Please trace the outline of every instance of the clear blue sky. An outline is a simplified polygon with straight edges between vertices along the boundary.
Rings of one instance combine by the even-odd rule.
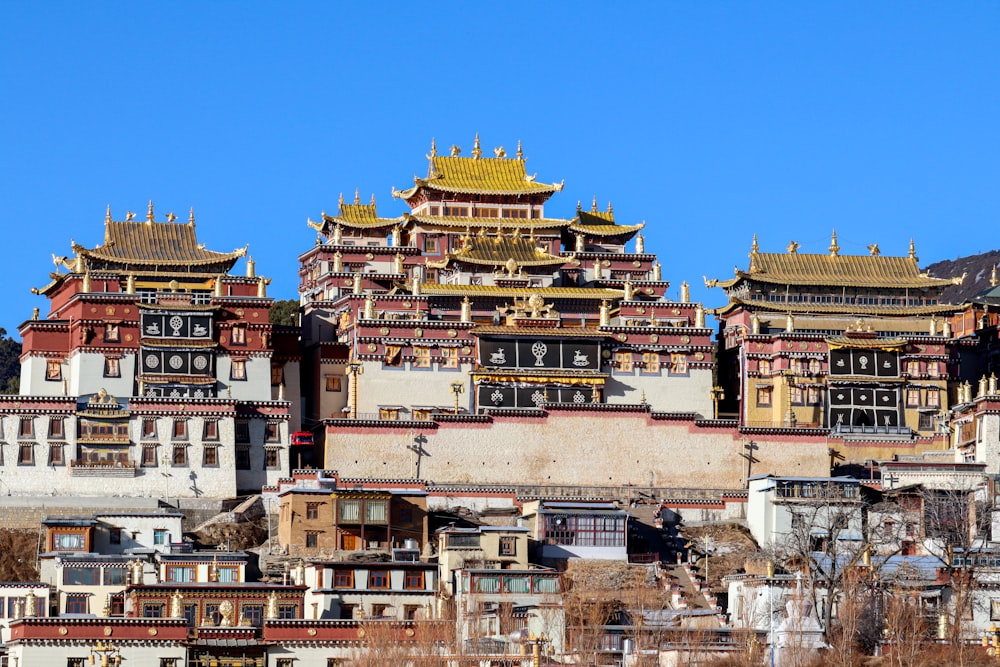
[[[709,306],[721,305],[722,293],[703,289],[702,276],[729,278],[735,263],[745,267],[751,235],[757,231],[763,250],[780,251],[794,238],[805,252],[824,252],[835,226],[845,253],[864,253],[866,244],[878,241],[884,253],[903,254],[914,236],[922,263],[995,249],[1000,196],[1000,3],[840,2],[634,2],[613,8],[609,2],[408,3],[131,2],[0,3],[0,215],[6,243],[0,322],[10,332],[46,301],[28,291],[47,282],[52,253],[70,255],[70,239],[91,247],[102,241],[104,207],[110,203],[116,220],[154,200],[158,216],[195,207],[200,237],[211,249],[227,251],[249,243],[259,273],[273,277],[272,297],[296,297],[296,257],[315,242],[305,219],[335,210],[339,193],[377,196],[380,212],[396,216],[405,208],[389,194],[425,172],[429,141],[469,148],[478,130],[485,150],[523,140],[529,170],[545,182],[567,181],[546,212],[571,217],[578,200],[612,202],[620,223],[647,221],[647,251],[658,252],[675,295],[685,278]]]

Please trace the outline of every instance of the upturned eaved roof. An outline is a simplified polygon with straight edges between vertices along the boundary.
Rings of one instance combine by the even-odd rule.
[[[755,281],[787,285],[828,285],[862,287],[910,288],[934,287],[954,284],[955,280],[935,278],[920,272],[916,257],[906,257],[875,255],[806,254],[792,253],[756,253],[751,253],[751,263],[747,271],[737,274]]]
[[[446,261],[458,261],[477,265],[506,266],[512,261],[519,267],[564,265],[570,258],[555,256],[540,248],[533,237],[496,235],[492,236],[463,236],[463,246],[455,252],[449,253]]]
[[[126,221],[112,221],[108,212],[105,222],[104,242],[100,245],[89,249],[74,243],[73,248],[80,257],[101,263],[137,266],[172,266],[201,267],[214,266],[213,271],[228,272],[239,258],[245,255],[246,247],[227,253],[208,250],[197,240],[193,214],[187,223],[173,223],[174,216],[170,215],[167,222],[156,222],[153,218],[153,210],[151,202],[146,219],[142,221],[133,220],[131,214]]]
[[[519,148],[517,157],[507,158],[502,148],[495,150],[497,157],[482,157],[477,135],[471,157],[460,157],[460,149],[454,148],[451,156],[438,156],[433,143],[431,154],[427,155],[429,162],[427,178],[414,178],[415,187],[404,191],[393,191],[394,196],[407,200],[421,188],[447,192],[466,194],[512,195],[549,194],[562,190],[563,184],[547,184],[535,182],[535,176],[527,173],[524,159]]]
[[[309,226],[324,233],[329,233],[330,228],[337,225],[355,229],[367,229],[389,227],[396,225],[402,221],[403,217],[391,218],[383,218],[378,216],[374,194],[369,204],[362,204],[356,191],[354,203],[345,203],[342,194],[338,204],[338,211],[337,215],[332,216],[322,212],[322,223],[308,222]]]
[[[496,218],[474,217],[444,216],[435,216],[419,214],[404,214],[405,219],[421,224],[426,227],[432,226],[462,229],[494,229],[498,227],[509,229],[513,228],[525,230],[544,229],[556,229],[567,228],[572,222],[568,220],[555,218],[527,218]]]
[[[613,209],[609,203],[607,211],[597,211],[597,204],[595,199],[592,209],[588,211],[582,210],[578,204],[576,218],[571,221],[568,229],[575,233],[582,233],[588,236],[603,236],[607,237],[625,235],[633,235],[645,227],[645,222],[634,225],[620,225],[615,222]]]
[[[529,288],[507,287],[488,285],[476,285],[423,283],[420,288],[422,294],[437,296],[467,296],[473,299],[480,297],[513,298],[523,298],[530,294],[536,293],[547,299],[569,299],[602,300],[614,301],[623,298],[624,292],[620,290],[601,288],[579,287],[538,287],[534,286]]]

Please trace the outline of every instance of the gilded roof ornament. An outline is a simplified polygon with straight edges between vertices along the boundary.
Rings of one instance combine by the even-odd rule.
[[[471,154],[474,159],[478,159],[481,157],[482,153],[480,146],[480,140],[478,132],[475,134],[474,145]]]
[[[911,237],[909,244],[908,257],[918,261],[918,257],[916,256],[915,245],[914,241]]]
[[[360,205],[360,197],[359,188],[356,188],[354,200],[354,204],[356,205]]]
[[[434,138],[432,138],[430,153],[426,155],[427,159],[430,159],[437,156],[436,142]]]
[[[759,248],[758,241],[756,233],[754,233],[753,236],[751,248],[751,253],[755,253],[759,252]]]
[[[195,224],[195,215],[193,207],[190,208],[188,224],[193,227]]]
[[[576,209],[578,214],[579,213],[580,213],[582,209],[582,205],[580,200],[578,200]]]
[[[166,218],[167,222],[172,223],[176,220],[177,216],[172,212],[169,212],[166,216]]]
[[[493,149],[494,154],[496,158],[506,158],[506,152],[503,146],[500,146]]]
[[[146,221],[150,223],[154,221],[154,209],[152,200],[150,198],[148,205],[146,219]]]
[[[613,213],[613,206],[611,201],[609,199],[607,210],[608,213]]]
[[[876,256],[880,255],[880,250],[878,245],[879,244],[875,243],[868,246],[867,247],[871,256]]]
[[[787,253],[792,254],[796,254],[800,246],[801,245],[793,240],[788,245],[786,248]]]
[[[593,198],[592,203],[592,207],[591,212],[598,212],[598,207],[596,194]]]
[[[832,257],[833,256],[839,256],[840,247],[838,244],[837,236],[835,228],[832,233],[831,239],[831,243],[828,249]]]
[[[134,220],[135,214],[135,213],[131,211],[127,211],[125,220],[126,222],[130,222]]]
[[[519,139],[517,144],[516,157],[518,160],[522,160],[523,161],[525,159],[523,154],[521,140]]]
[[[995,263],[992,268],[990,279],[990,285],[993,287],[997,286],[998,283],[997,266]]]
[[[370,201],[370,205],[374,207],[375,205],[376,207],[376,198],[374,193],[372,193],[371,196]]]
[[[345,202],[345,200],[342,191],[339,196],[338,202],[338,206],[342,208]],[[323,213],[325,216],[325,211]]]
[[[111,207],[108,203],[107,207],[105,219],[105,223],[110,223],[112,220],[111,211]]]
[[[460,155],[461,153],[461,149],[458,145],[453,144],[450,149],[450,156],[452,157],[456,157]]]

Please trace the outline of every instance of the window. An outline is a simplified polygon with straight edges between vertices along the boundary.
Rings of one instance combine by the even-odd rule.
[[[63,585],[74,585],[95,586],[101,584],[101,569],[96,567],[68,567],[63,567],[62,577]],[[82,614],[87,612],[78,612]]]
[[[919,375],[920,371],[920,365],[919,361],[906,361],[906,373],[911,376],[915,376]]]
[[[441,364],[443,368],[458,368],[459,364],[459,348],[442,348],[440,351],[442,359]]]
[[[280,424],[277,422],[267,422],[265,429],[265,442],[280,442]]]
[[[241,443],[250,443],[250,433],[249,422],[245,420],[240,420],[235,423],[235,441]]]
[[[232,329],[231,341],[233,345],[238,345],[242,346],[246,345],[246,326],[234,326]]]
[[[789,360],[789,368],[794,374],[799,375],[802,373],[802,359],[798,358],[794,358]]]
[[[368,578],[368,589],[385,589],[389,588],[389,574],[387,570],[370,570]]]
[[[651,353],[643,353],[642,357],[643,365],[643,372],[650,374],[660,374],[660,359],[658,353],[653,352]]]
[[[812,405],[816,405],[821,403],[821,393],[819,388],[815,387],[811,387],[807,389],[807,400],[808,404]]]
[[[195,566],[168,566],[166,568],[166,581],[171,582],[186,583],[196,581],[196,570]]]
[[[144,603],[142,606],[142,617],[147,618],[160,618],[164,617],[164,605],[160,603]]]
[[[249,445],[237,445],[235,448],[235,466],[237,470],[251,470],[250,448]]]
[[[935,378],[940,377],[940,368],[938,362],[927,362],[927,372],[930,377]]]
[[[45,379],[51,381],[56,381],[61,380],[61,363],[56,360],[49,360],[46,364],[46,374]]]
[[[194,627],[197,621],[198,605],[197,603],[185,603],[183,606],[183,614],[188,626],[190,627]]]
[[[246,381],[246,361],[241,359],[234,359],[231,363],[231,370],[230,379],[237,381]]]
[[[187,445],[181,444],[177,444],[173,446],[172,461],[173,466],[182,467],[187,466]]]
[[[413,367],[416,368],[430,368],[430,348],[426,347],[414,347],[413,352],[414,352]]]
[[[121,377],[119,362],[119,358],[106,357],[104,364],[104,377]]]
[[[617,371],[623,373],[632,373],[633,361],[631,351],[620,351],[615,353],[614,357],[617,364]]]
[[[141,463],[142,467],[157,467],[156,449],[156,445],[144,445],[142,448],[142,456]]]
[[[105,324],[104,331],[104,342],[120,342],[120,333],[119,324],[110,322]]]
[[[411,590],[423,590],[425,586],[424,581],[424,571],[420,570],[407,570],[404,575],[404,589]]]
[[[109,528],[109,544],[121,544],[121,538],[122,532],[120,528]]]
[[[271,364],[271,386],[278,386],[282,384],[284,380],[283,375],[283,367],[278,364]]]
[[[18,450],[18,465],[25,466],[34,466],[33,443],[20,443]]]
[[[907,407],[920,407],[920,389],[907,389],[906,394],[906,401]]]
[[[49,429],[48,433],[50,439],[62,439],[64,436],[64,420],[60,417],[49,417]]]
[[[202,463],[203,467],[219,467],[218,452],[218,446],[214,445],[208,445],[203,448],[203,458]]]
[[[221,620],[221,615],[219,611],[220,603],[205,603],[204,611],[203,624],[208,624],[217,625]]]
[[[341,392],[341,377],[333,375],[326,375],[325,378],[325,386],[327,392]]]
[[[310,531],[306,533],[306,548],[318,548],[318,533]]]
[[[109,608],[111,616],[124,616],[125,610],[124,592],[113,594],[110,595],[110,603]],[[123,584],[125,583],[123,579]]]
[[[379,419],[383,421],[395,421],[399,419],[399,407],[379,407]],[[414,364],[416,367],[416,362]]]
[[[292,658],[276,658],[276,667],[293,667],[294,663]]]
[[[264,613],[264,606],[259,604],[244,604],[241,608],[241,616],[242,618],[241,625],[244,621],[253,626],[259,626],[262,624]]]
[[[790,388],[790,400],[793,405],[803,405],[803,392],[801,388],[794,386]]]
[[[219,583],[237,583],[240,581],[239,572],[239,568],[235,566],[219,566],[217,569]]]
[[[154,529],[154,545],[161,545],[166,544],[168,535],[168,531],[165,529]]]
[[[88,614],[88,595],[67,595],[65,613],[70,614]]]
[[[454,206],[443,206],[443,216],[461,217],[465,217],[469,215],[467,207],[461,206],[462,207]]]
[[[516,537],[510,536],[500,537],[499,548],[499,555],[504,556],[516,556]]]
[[[49,444],[49,451],[48,464],[51,466],[60,466],[64,465],[64,446],[61,444]]]
[[[416,620],[419,607],[418,605],[403,605],[403,620]]]
[[[159,658],[159,667],[177,667],[178,658]],[[185,605],[185,613],[186,615],[187,605]]]
[[[123,567],[106,567],[103,571],[103,585],[124,585],[127,583],[126,579],[127,569]],[[119,534],[119,541],[120,539],[120,532]]]
[[[354,570],[335,570],[333,576],[333,588],[354,588]]]
[[[687,356],[684,354],[675,354],[671,354],[671,362],[670,373],[676,375],[683,375],[688,373],[688,367]]]
[[[350,604],[340,604],[340,619],[345,620],[349,620],[354,618],[354,614],[356,605]],[[339,664],[339,662],[335,664]]]
[[[152,418],[144,418],[142,421],[142,438],[146,439],[155,438],[157,437],[156,420]]]
[[[306,508],[306,520],[315,520],[319,518],[319,511],[320,503],[307,503]]]
[[[400,523],[411,523],[413,520],[413,516],[412,507],[406,506],[402,506],[397,508],[397,518]]]
[[[173,440],[187,440],[187,419],[176,419],[173,421],[172,436]]]
[[[772,387],[758,387],[756,392],[757,406],[764,407],[770,406],[772,403]]]
[[[435,234],[435,236],[424,236],[424,251],[430,253],[437,253],[439,249],[438,238]]]
[[[271,447],[265,449],[265,469],[272,470],[280,469],[280,449]]]
[[[926,403],[927,407],[939,407],[940,401],[939,392],[935,389],[928,389],[926,395]]]
[[[371,617],[376,619],[387,618],[388,610],[388,604],[373,604],[372,606]]]
[[[298,618],[298,606],[293,603],[287,603],[285,604],[279,604],[278,611],[278,618],[282,620],[290,620]]]
[[[808,369],[810,374],[819,374],[821,371],[821,363],[819,359],[812,358],[808,362]]]
[[[355,499],[341,500],[338,501],[338,508],[339,520],[343,522],[358,522],[360,519],[360,513],[361,501]]]
[[[213,420],[205,420],[203,427],[203,435],[202,439],[205,441],[215,441],[219,439],[219,425],[218,420],[211,419]]]
[[[387,522],[388,514],[388,500],[368,500],[366,503],[366,521],[370,523],[383,523]]]
[[[992,599],[990,602],[990,620],[995,621],[1000,620],[1000,600]]]
[[[66,667],[86,667],[87,658],[79,657],[71,657],[67,658]]]
[[[31,438],[34,436],[33,421],[33,417],[20,417],[18,436],[20,438]]]

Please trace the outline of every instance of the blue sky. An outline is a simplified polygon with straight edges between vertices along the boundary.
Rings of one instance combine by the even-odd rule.
[[[647,222],[647,251],[657,252],[675,294],[685,278],[708,306],[722,305],[721,292],[703,288],[702,276],[729,278],[735,264],[745,266],[752,233],[759,234],[762,250],[780,252],[794,238],[805,252],[824,252],[834,226],[844,253],[862,253],[874,241],[888,254],[903,254],[912,235],[923,263],[994,249],[1000,200],[1000,85],[1000,3],[634,2],[618,8],[607,2],[399,3],[128,3],[0,3],[0,215],[6,246],[0,324],[10,332],[46,301],[28,291],[47,282],[53,254],[70,254],[70,240],[92,247],[102,240],[105,205],[110,204],[116,220],[154,200],[158,217],[195,208],[200,238],[212,249],[227,251],[249,243],[259,273],[273,278],[272,297],[296,297],[296,257],[315,241],[305,219],[336,210],[338,195],[376,195],[381,213],[397,216],[405,208],[389,194],[425,172],[429,140],[470,149],[477,131],[486,150],[522,140],[530,171],[546,182],[566,180],[565,190],[550,201],[548,215],[570,217],[578,200],[612,202],[620,223]]]

